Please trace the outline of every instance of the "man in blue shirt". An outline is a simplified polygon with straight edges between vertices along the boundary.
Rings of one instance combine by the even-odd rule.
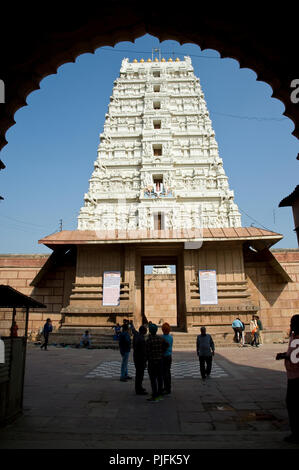
[[[166,322],[162,325],[163,337],[167,342],[169,346],[168,349],[164,352],[163,361],[163,394],[166,395],[170,395],[171,393],[171,373],[172,355],[173,337],[169,334],[170,332],[170,325]]]
[[[210,376],[211,371],[212,367],[212,358],[215,353],[215,348],[213,340],[210,335],[206,333],[206,328],[201,326],[201,334],[197,336],[197,354],[199,358],[200,366],[200,370],[202,378],[203,379]]]
[[[233,329],[235,334],[234,337],[234,342],[239,343],[241,342],[242,338],[243,324],[240,320],[239,318],[238,318],[233,321],[232,326]]]

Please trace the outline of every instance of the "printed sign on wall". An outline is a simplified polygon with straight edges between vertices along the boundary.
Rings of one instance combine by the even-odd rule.
[[[104,272],[103,279],[103,306],[120,306],[120,279],[121,273],[117,271],[108,271]]]
[[[217,285],[216,270],[199,270],[199,284],[200,300],[200,304],[205,305],[218,305]]]

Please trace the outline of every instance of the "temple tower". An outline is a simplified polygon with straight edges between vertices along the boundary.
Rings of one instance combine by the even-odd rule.
[[[218,147],[199,79],[195,76],[190,57],[185,57],[183,61],[178,60],[152,59],[131,62],[127,59],[123,59],[119,77],[115,82],[98,149],[98,155],[89,184],[89,191],[84,197],[85,203],[78,218],[78,230],[110,230],[218,228],[241,227],[241,217],[237,206],[234,202],[234,193],[229,187],[222,160],[219,156]]]
[[[44,271],[52,266],[71,266],[67,272],[63,307],[61,311],[63,328],[109,327],[125,318],[132,318],[137,326],[149,320],[160,323],[166,321],[182,331],[197,331],[203,325],[223,339],[231,330],[231,323],[237,316],[248,324],[253,313],[258,311],[263,300],[252,287],[258,280],[250,281],[250,271],[246,272],[246,261],[266,262],[284,282],[289,282],[289,278],[268,249],[283,236],[253,227],[241,227],[241,217],[223,167],[204,96],[188,56],[183,61],[160,58],[129,62],[128,58],[122,61],[119,78],[115,81],[94,167],[85,201],[78,218],[78,229],[73,231],[60,231],[39,241],[54,250]],[[154,266],[152,274],[146,275],[146,266]],[[43,278],[40,273],[35,285]]]

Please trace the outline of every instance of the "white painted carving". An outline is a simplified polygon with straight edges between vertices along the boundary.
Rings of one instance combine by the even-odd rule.
[[[149,228],[154,229],[154,218],[157,211],[164,214],[164,224],[166,229],[214,227],[241,227],[241,217],[225,173],[199,79],[194,74],[190,57],[185,57],[183,61],[143,62],[131,62],[126,58],[122,61],[119,78],[115,81],[98,150],[98,155],[89,184],[89,191],[84,197],[84,204],[78,218],[78,230],[96,230],[111,229],[134,230]],[[162,149],[162,155],[154,156],[155,145]],[[161,102],[161,109],[154,109],[154,102]],[[155,70],[160,70],[160,78],[153,75]],[[160,85],[160,92],[156,92],[153,85]],[[159,129],[154,129],[157,122],[161,123]],[[160,181],[159,187],[153,182]]]

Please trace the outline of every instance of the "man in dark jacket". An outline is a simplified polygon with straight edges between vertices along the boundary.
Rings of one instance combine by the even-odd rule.
[[[41,346],[41,349],[43,349],[43,347],[46,351],[47,349],[49,337],[49,334],[53,331],[52,322],[50,318],[49,317],[46,321],[46,322],[43,329],[44,342]]]
[[[124,323],[122,327],[122,331],[119,336],[119,346],[121,357],[122,355],[121,372],[120,381],[125,382],[131,378],[128,374],[128,362],[131,346],[131,340],[129,332],[129,327],[127,323]]]
[[[137,395],[146,395],[147,393],[145,389],[142,386],[146,364],[146,349],[145,336],[147,332],[147,327],[141,326],[138,333],[134,328],[133,331],[134,336],[133,339],[133,358],[135,366],[136,371],[135,380],[135,391]]]
[[[151,323],[149,326],[149,331],[150,335],[146,342],[146,349],[148,364],[148,371],[151,383],[152,393],[152,397],[147,400],[154,402],[160,401],[162,399],[163,377],[163,357],[165,353],[169,346],[166,340],[162,337],[157,335],[158,328],[155,324]]]
[[[201,334],[197,336],[197,354],[199,358],[200,366],[200,370],[202,378],[203,379],[210,376],[212,365],[212,356],[214,356],[215,348],[213,340],[210,335],[206,333],[206,328],[202,326],[201,330]]]

